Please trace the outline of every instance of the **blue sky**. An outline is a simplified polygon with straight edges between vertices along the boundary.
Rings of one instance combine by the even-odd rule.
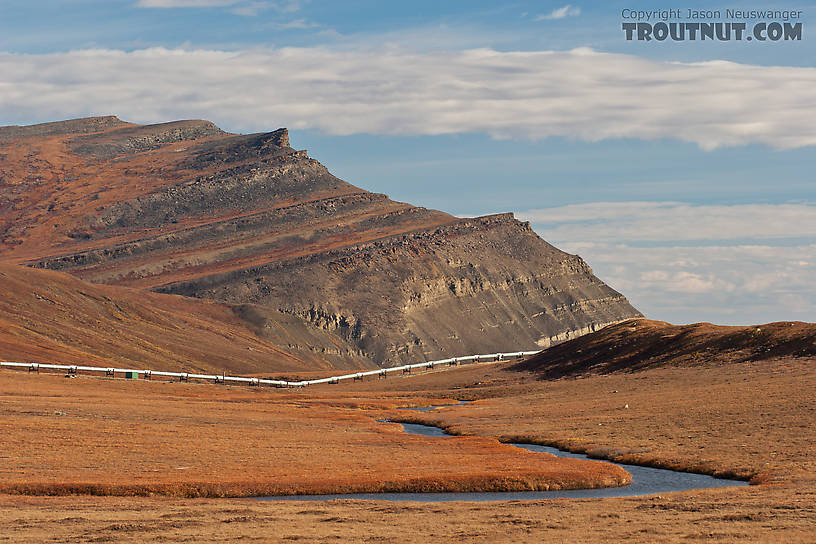
[[[649,317],[676,322],[708,321],[735,324],[791,319],[816,321],[816,296],[810,284],[816,276],[814,149],[816,142],[816,50],[809,34],[815,4],[762,3],[690,5],[647,2],[413,2],[258,0],[5,1],[0,8],[0,124],[24,124],[86,115],[113,114],[134,122],[157,122],[180,118],[208,118],[228,130],[247,132],[290,126],[293,146],[307,149],[339,176],[359,186],[410,202],[467,216],[511,210],[531,223],[545,239],[586,259],[600,277],[622,291]],[[795,9],[804,11],[802,42],[626,42],[620,27],[622,8]]]
[[[610,52],[630,53],[653,58],[688,61],[716,58],[757,64],[810,66],[816,52],[812,39],[797,43],[718,43],[715,49],[705,43],[652,43],[647,46],[622,40],[621,9],[701,8],[714,9],[802,9],[802,22],[811,21],[816,3],[740,2],[682,4],[650,1],[577,3],[521,1],[513,2],[416,0],[411,2],[384,2],[380,0],[349,0],[344,2],[313,0],[275,1],[189,0],[43,0],[25,1],[7,0],[0,8],[0,29],[5,50],[17,52],[42,52],[93,47],[108,47],[127,50],[153,46],[185,46],[234,49],[256,46],[345,46],[370,40],[403,43],[417,48],[488,47],[501,51],[567,49],[586,46]],[[570,6],[562,18],[546,19],[564,6]],[[190,6],[173,8],[143,7],[139,5]]]

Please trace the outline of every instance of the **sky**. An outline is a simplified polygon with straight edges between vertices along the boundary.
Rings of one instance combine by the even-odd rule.
[[[411,2],[288,0],[7,0],[0,4],[0,125],[25,124],[111,113],[139,124],[200,117],[233,132],[260,132],[288,126],[294,148],[305,149],[342,179],[399,200],[467,216],[512,211],[556,247],[583,256],[599,277],[626,295],[647,317],[678,323],[754,324],[780,320],[816,321],[816,156],[816,42],[809,37],[816,4],[751,3],[557,2],[415,1]],[[712,21],[727,21],[725,9],[796,10],[803,29],[801,41],[626,41],[622,10],[664,9],[677,9],[686,23],[688,8],[721,11]]]

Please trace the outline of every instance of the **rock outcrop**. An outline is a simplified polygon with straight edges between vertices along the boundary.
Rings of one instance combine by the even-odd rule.
[[[208,121],[187,121],[141,126],[106,117],[27,127],[0,127],[0,258],[37,267],[64,271],[88,281],[202,298],[230,304],[258,333],[301,357],[319,356],[336,362],[387,365],[463,354],[544,347],[640,315],[621,295],[600,281],[580,258],[552,247],[510,214],[464,219],[390,200],[384,195],[368,192],[341,181],[303,151],[291,149],[287,130],[248,135],[227,134]]]

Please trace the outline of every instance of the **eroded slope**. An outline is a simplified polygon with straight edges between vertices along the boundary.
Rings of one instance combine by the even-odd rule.
[[[284,341],[269,341],[258,337],[228,306],[176,296],[145,292],[115,286],[93,285],[61,273],[0,264],[0,350],[3,360],[176,371],[246,374],[259,374],[333,367],[333,360],[314,355],[305,359],[286,350]],[[292,334],[320,334],[319,331],[299,330],[290,324]]]
[[[479,352],[543,347],[640,314],[622,296],[598,280],[581,258],[558,251],[509,214],[466,219],[402,203],[359,189],[333,176],[323,165],[291,147],[286,129],[251,135],[228,134],[208,121],[180,121],[155,125],[134,125],[110,117],[0,129],[0,257],[19,263],[64,271],[88,281],[192,296],[230,303],[260,334],[276,341],[290,328],[310,327],[321,339],[288,338],[285,348],[307,358],[315,356],[383,365]]]

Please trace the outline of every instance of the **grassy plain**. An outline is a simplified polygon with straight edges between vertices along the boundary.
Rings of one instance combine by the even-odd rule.
[[[530,485],[554,466],[490,439],[523,439],[586,451],[599,456],[755,479],[758,485],[619,499],[430,504],[342,501],[308,503],[228,498],[0,495],[0,540],[11,542],[243,542],[522,542],[526,541],[643,542],[813,542],[816,534],[816,463],[813,459],[816,367],[812,358],[780,359],[705,367],[665,367],[633,373],[600,374],[546,381],[533,371],[510,370],[512,364],[477,366],[400,378],[288,391],[235,388],[205,384],[152,383],[0,373],[3,447],[1,477],[7,491],[26,491],[25,484],[45,484],[61,493],[83,489],[58,488],[60,483],[106,483],[97,491],[129,493],[144,490],[172,495],[252,492],[360,490],[378,485],[383,489],[487,488],[497,483]],[[387,416],[439,424],[455,433],[484,437],[441,439],[405,436],[393,425],[376,422]],[[398,406],[425,405],[459,399],[475,401],[426,413],[397,411]],[[236,487],[205,485],[216,480]],[[26,428],[15,434],[9,427]]]
[[[466,437],[444,440],[404,434],[398,424],[378,422],[396,405],[439,401],[420,396],[409,399],[404,395],[345,395],[329,390],[286,392],[269,388],[247,388],[205,384],[110,380],[94,377],[65,378],[59,375],[6,371],[0,374],[0,427],[4,453],[0,465],[0,492],[49,495],[81,493],[98,495],[243,496],[312,493],[457,490],[537,490],[600,487],[629,483],[628,473],[608,463],[579,462],[521,451],[490,438]]]

